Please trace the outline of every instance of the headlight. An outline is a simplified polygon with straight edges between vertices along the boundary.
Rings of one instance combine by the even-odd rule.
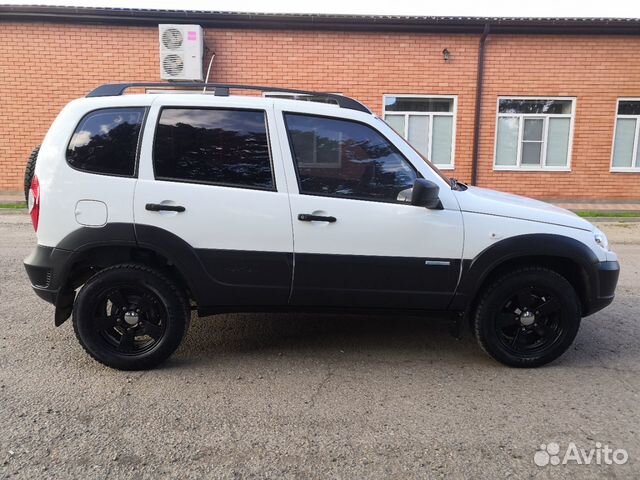
[[[596,228],[595,230],[594,228],[594,239],[597,244],[602,248],[607,251],[608,251],[608,240],[605,234],[600,230]]]

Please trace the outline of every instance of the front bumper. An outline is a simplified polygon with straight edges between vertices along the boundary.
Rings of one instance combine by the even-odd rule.
[[[57,301],[60,289],[64,283],[66,269],[68,266],[68,260],[72,252],[66,250],[38,245],[34,248],[29,256],[24,261],[25,268],[33,289],[38,296],[44,300],[55,305]]]
[[[596,264],[591,286],[587,301],[586,310],[583,314],[585,316],[590,315],[602,309],[611,304],[615,296],[615,291],[619,277],[620,267],[618,261],[604,261]]]

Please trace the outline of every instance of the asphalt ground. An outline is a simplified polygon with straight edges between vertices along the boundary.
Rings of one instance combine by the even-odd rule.
[[[69,322],[55,329],[52,308],[33,294],[21,263],[36,241],[26,215],[3,212],[0,216],[0,430],[0,478],[110,479],[131,478],[346,478],[637,478],[640,474],[640,376],[640,224],[601,224],[621,259],[622,269],[617,298],[610,307],[584,320],[573,348],[550,366],[529,370],[506,368],[484,355],[468,333],[461,341],[450,336],[447,321],[412,317],[270,314],[240,314],[195,318],[184,342],[175,355],[159,369],[131,374],[106,368],[89,358],[78,344]],[[624,449],[629,458],[624,465],[597,463],[595,454],[590,465],[577,464],[537,466],[533,457],[543,444],[558,443],[560,461],[571,442],[581,449]]]

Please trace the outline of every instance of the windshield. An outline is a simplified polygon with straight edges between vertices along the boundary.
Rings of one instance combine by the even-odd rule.
[[[445,175],[428,159],[407,141],[402,135],[398,134],[394,129],[394,133],[396,133],[396,136],[401,139],[403,143],[407,145],[425,161],[434,172],[448,184],[451,184],[451,179]],[[390,128],[393,129],[390,125],[385,122],[381,117],[375,117],[382,122]]]

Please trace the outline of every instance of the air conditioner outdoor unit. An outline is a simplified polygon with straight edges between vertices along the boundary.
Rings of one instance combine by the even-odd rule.
[[[166,80],[178,80],[203,81],[203,59],[204,45],[203,30],[201,26],[197,25],[165,24],[159,24],[160,55],[160,78]]]

